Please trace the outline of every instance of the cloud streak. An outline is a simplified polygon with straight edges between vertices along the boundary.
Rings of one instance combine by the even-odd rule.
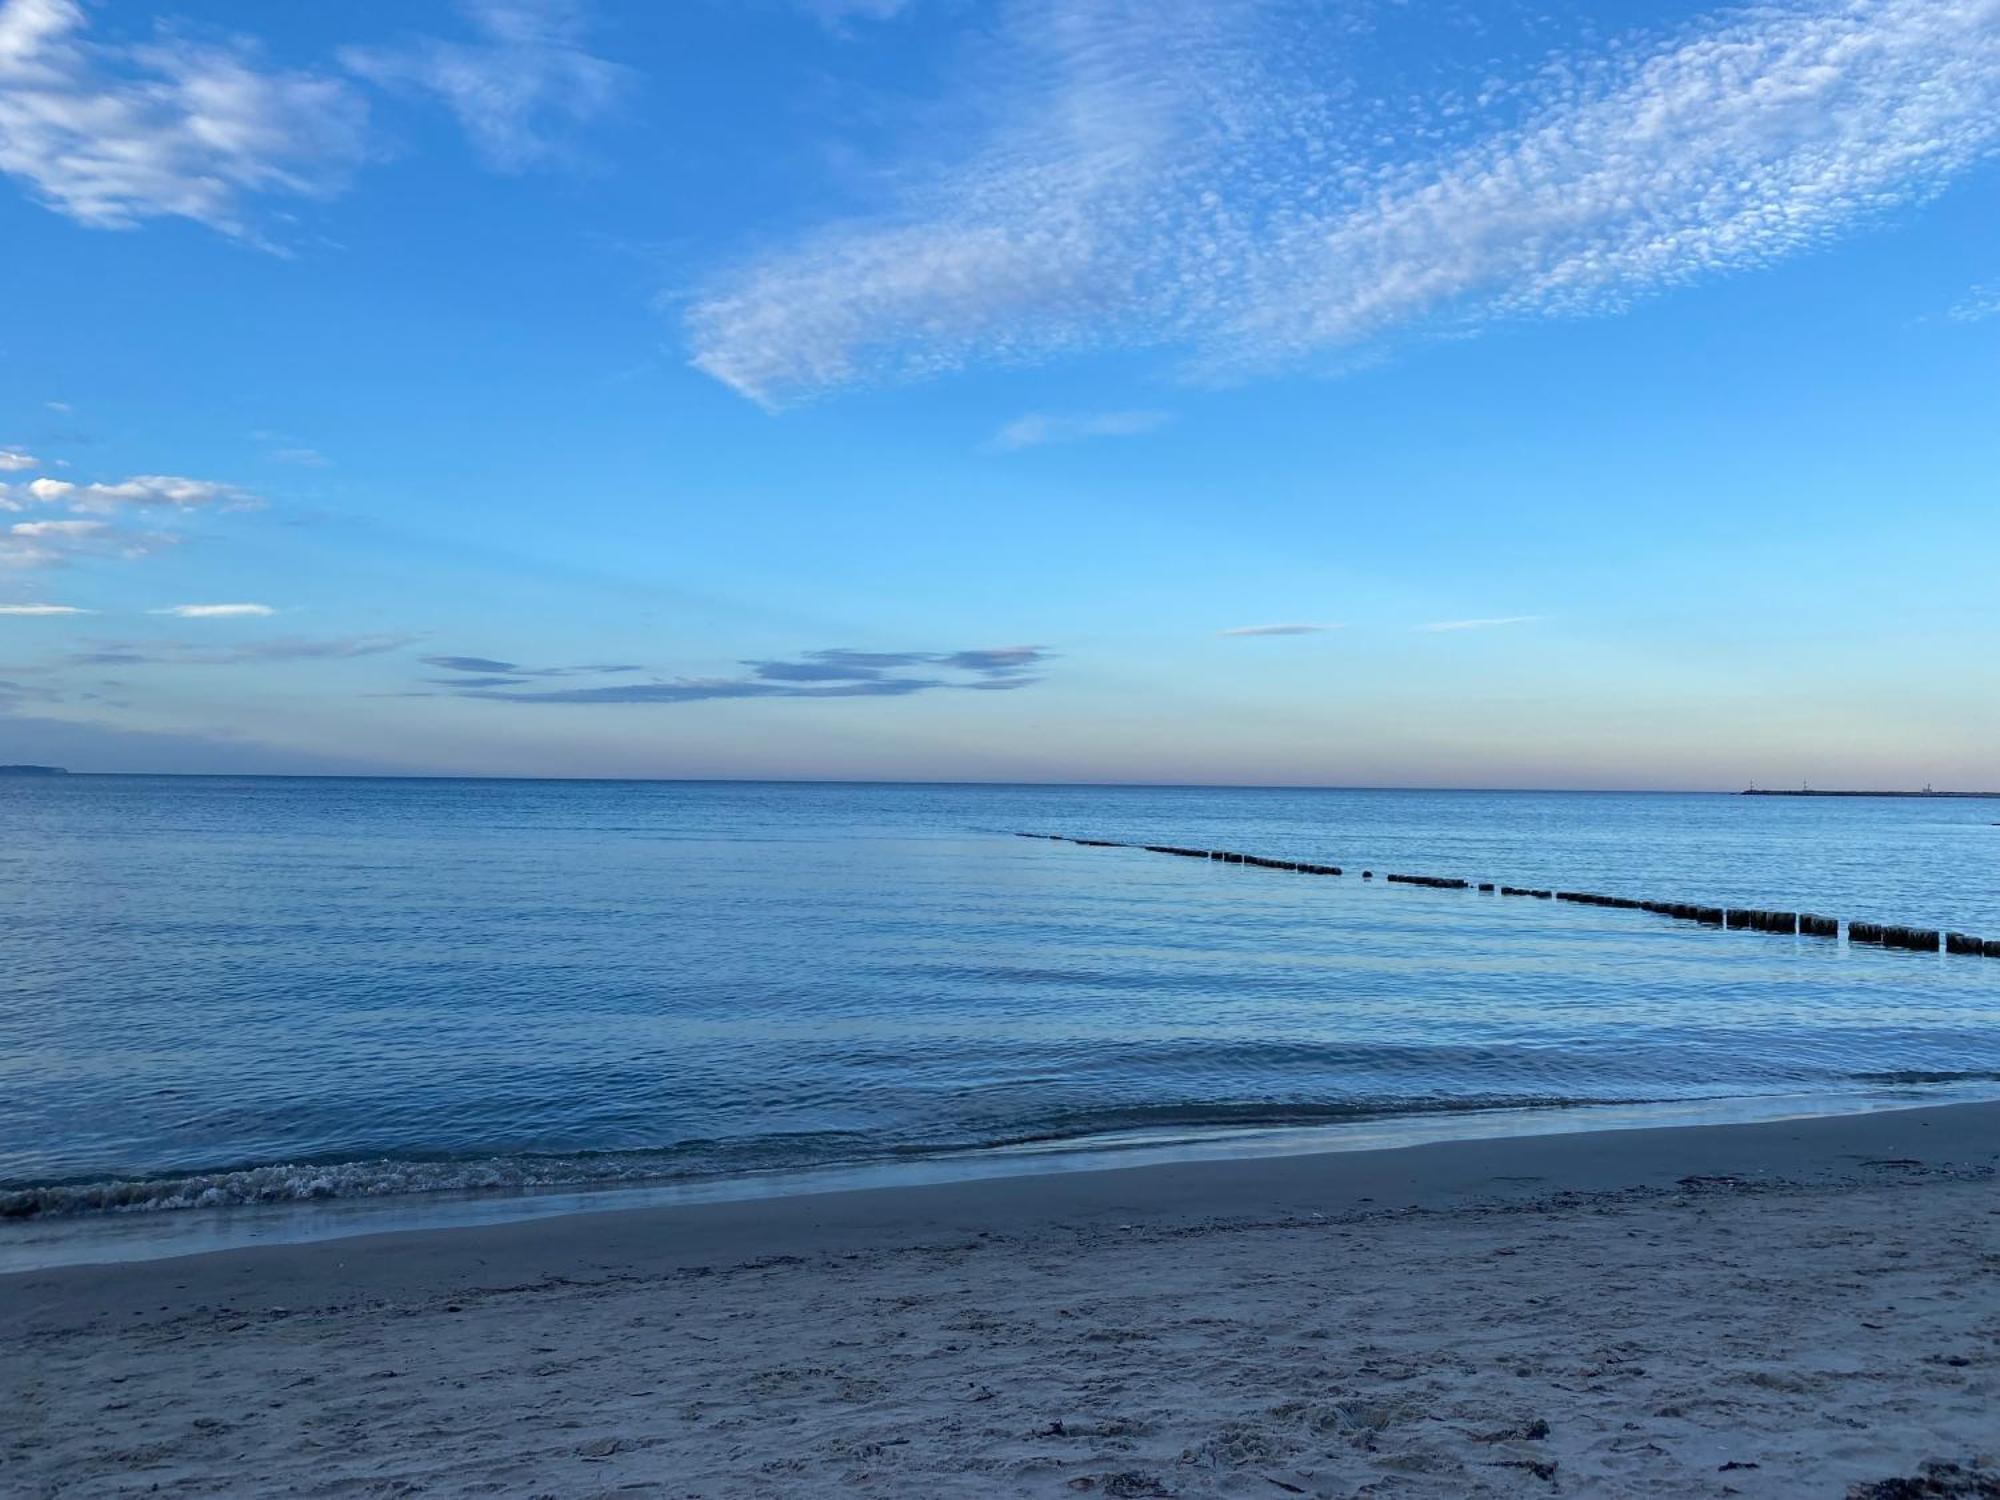
[[[199,619],[269,617],[276,613],[273,607],[260,603],[214,603],[210,604],[184,604],[166,607],[153,612],[187,619]]]
[[[1416,627],[1420,632],[1433,633],[1445,633],[1500,628],[1540,621],[1547,617],[1536,615],[1518,615],[1514,616],[1478,618],[1433,622]]]
[[[427,666],[454,673],[471,674],[469,678],[439,680],[462,685],[475,678],[483,685],[496,685],[506,682],[521,682],[536,678],[605,674],[623,674],[643,670],[639,665],[596,663],[547,667],[530,667],[492,658],[456,655],[429,655],[419,659]]]
[[[465,674],[455,679],[431,679],[455,696],[493,701],[538,704],[673,704],[734,699],[903,697],[935,690],[1008,691],[1039,683],[1038,671],[1051,657],[1046,647],[1012,646],[951,651],[874,651],[834,648],[805,652],[797,660],[755,659],[742,663],[751,670],[744,676],[686,677],[556,688],[536,686],[531,677],[637,671],[631,667],[580,667],[530,670],[497,659],[473,656],[425,657],[426,664]]]
[[[1485,112],[1486,133],[1467,137],[1455,118],[1373,119],[1344,97],[1338,45],[1308,23],[1299,4],[1016,0],[999,70],[1017,81],[982,140],[949,159],[905,165],[901,195],[881,210],[828,225],[720,276],[686,313],[694,365],[751,399],[773,406],[842,386],[1109,347],[1172,348],[1203,378],[1332,364],[1344,352],[1410,329],[1477,327],[1498,318],[1608,312],[1664,287],[1773,264],[1935,193],[2000,143],[2000,10],[1993,0],[1837,0],[1759,7],[1638,47],[1561,60]],[[1427,151],[1388,143],[1450,141]]]
[[[26,603],[22,604],[0,604],[0,616],[17,617],[48,617],[81,615],[92,612],[79,607],[44,603]]]
[[[281,638],[223,648],[193,645],[181,642],[147,643],[113,643],[68,657],[68,664],[81,666],[232,665],[252,663],[351,659],[394,652],[413,644],[417,637],[408,635],[372,634],[337,638]]]
[[[991,440],[990,446],[1001,451],[1013,451],[1050,444],[1077,442],[1094,438],[1136,436],[1155,431],[1171,419],[1166,412],[1135,410],[1068,416],[1029,413],[1001,427]]]
[[[1277,637],[1306,635],[1339,630],[1344,627],[1334,623],[1310,623],[1300,622],[1237,627],[1221,630],[1216,633],[1222,637]]]

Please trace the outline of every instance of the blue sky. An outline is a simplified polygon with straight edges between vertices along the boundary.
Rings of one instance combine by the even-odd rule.
[[[0,757],[76,768],[1614,787],[2000,783],[2000,602],[1991,536],[2000,513],[2000,2],[1861,0],[1741,7],[1397,0],[485,0],[296,4],[0,2]]]

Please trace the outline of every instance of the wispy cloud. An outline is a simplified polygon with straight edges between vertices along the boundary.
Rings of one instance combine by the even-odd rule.
[[[429,655],[419,659],[426,665],[441,670],[466,675],[451,679],[432,679],[442,685],[458,687],[473,686],[489,687],[524,682],[538,678],[604,674],[613,675],[641,671],[642,667],[632,664],[591,663],[560,666],[531,667],[493,658],[457,655]]]
[[[44,603],[25,603],[21,604],[0,604],[0,616],[31,617],[70,616],[92,613],[91,611],[74,606]]]
[[[800,0],[803,8],[829,26],[838,27],[851,20],[874,21],[887,20],[899,15],[913,6],[916,0]]]
[[[1209,376],[1316,364],[1403,329],[1616,309],[1649,292],[1706,276],[1766,266],[1934,193],[2000,142],[2000,32],[1992,0],[1822,0],[1739,11],[1645,45],[1558,60],[1486,113],[1486,134],[1468,136],[1460,117],[1378,118],[1348,97],[1336,41],[1318,36],[1300,4],[1020,0],[996,72],[1020,80],[985,137],[944,160],[930,142],[897,177],[909,185],[887,209],[826,226],[720,277],[687,313],[694,364],[748,397],[772,405],[842,385],[1109,346],[1175,348]]]
[[[113,643],[68,657],[71,666],[226,665],[265,662],[350,659],[384,654],[406,648],[418,639],[413,635],[371,634],[333,638],[280,638],[225,647],[200,646],[182,642]]]
[[[433,94],[452,111],[484,161],[496,170],[516,172],[565,156],[573,130],[610,110],[630,82],[627,70],[586,50],[587,8],[582,0],[461,0],[459,7],[478,37],[470,42],[423,36],[398,46],[346,48],[341,58],[354,72],[384,86]]]
[[[1122,437],[1142,435],[1158,429],[1171,419],[1167,412],[1135,410],[1064,416],[1035,413],[1027,414],[1004,425],[995,434],[988,445],[1003,452],[1055,443],[1066,443],[1102,437]]]
[[[40,466],[37,459],[22,450],[0,447],[0,472],[22,472],[34,469]]]
[[[1547,617],[1539,615],[1519,615],[1515,616],[1478,618],[1433,622],[1415,627],[1418,631],[1434,633],[1490,629],[1537,622]]]
[[[1224,637],[1250,637],[1297,636],[1335,631],[1345,627],[1336,623],[1312,623],[1300,622],[1236,627],[1217,631],[1218,635]]]
[[[870,651],[836,648],[805,652],[798,659],[745,661],[748,676],[685,677],[558,688],[534,687],[528,677],[639,670],[631,667],[588,667],[529,670],[498,659],[479,657],[427,657],[425,663],[467,674],[441,683],[456,696],[508,702],[548,704],[665,704],[728,699],[898,697],[934,690],[1004,691],[1033,685],[1051,653],[1037,645],[950,651]]]
[[[182,604],[159,609],[155,613],[189,619],[268,617],[276,613],[273,607],[264,603],[240,603]]]
[[[669,681],[604,685],[595,687],[543,690],[473,690],[459,695],[496,701],[545,704],[660,704],[765,697],[808,698],[904,696],[942,686],[943,682],[907,678],[807,686],[785,686],[774,683],[727,678],[702,679],[682,678]]]
[[[364,154],[365,103],[351,85],[333,76],[272,68],[249,42],[198,43],[164,30],[153,41],[133,46],[99,45],[87,39],[85,11],[75,0],[7,0],[0,7],[0,172],[21,179],[50,207],[94,228],[128,228],[148,218],[177,215],[231,234],[255,239],[246,202],[259,195],[320,196],[338,189]]]
[[[45,520],[16,523],[0,529],[0,568],[29,568],[59,565],[81,556],[140,558],[176,545],[179,538],[170,533],[130,531],[96,520]]]
[[[1977,285],[1949,310],[1948,316],[1955,321],[1969,323],[1983,321],[2000,315],[2000,282]]]

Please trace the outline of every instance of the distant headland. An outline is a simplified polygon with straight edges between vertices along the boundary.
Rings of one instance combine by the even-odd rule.
[[[1739,795],[1752,796],[1802,797],[1869,797],[1892,798],[1989,799],[2000,798],[2000,792],[1937,790],[1928,787],[1918,790],[1908,790],[1774,789],[1751,787]]]
[[[69,774],[65,768],[53,766],[30,764],[0,764],[0,776],[56,776]]]

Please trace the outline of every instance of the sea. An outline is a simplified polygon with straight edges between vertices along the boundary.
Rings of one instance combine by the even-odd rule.
[[[1634,911],[1388,883],[1390,871],[1904,923],[2000,937],[2000,801],[1610,793],[71,775],[0,778],[0,1269],[694,1198],[1487,1134],[1840,1112],[2000,1096],[2000,961],[1713,928]],[[1027,833],[1214,848],[1342,866],[1337,879],[1018,836]]]

